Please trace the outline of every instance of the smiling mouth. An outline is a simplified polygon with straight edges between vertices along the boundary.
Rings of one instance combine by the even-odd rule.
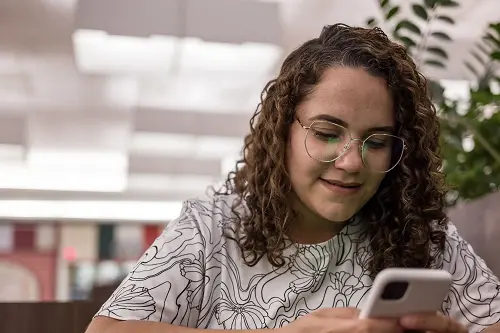
[[[358,188],[363,185],[360,183],[353,183],[355,182],[346,183],[334,180],[330,180],[322,178],[321,179],[321,180],[331,185],[337,186],[339,187],[348,189],[349,188],[353,189]]]

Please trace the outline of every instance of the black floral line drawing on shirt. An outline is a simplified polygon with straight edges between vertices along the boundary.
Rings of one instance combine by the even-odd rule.
[[[499,303],[500,283],[482,259],[474,254],[469,244],[459,236],[458,232],[454,230],[447,242],[446,250],[444,254],[444,262],[448,264],[450,268],[449,270],[453,277],[453,287],[443,303],[442,311],[446,314],[452,313],[452,308],[459,312],[467,321],[476,323],[480,326],[483,319],[486,323],[496,322],[500,322],[500,310]]]
[[[250,329],[282,327],[300,317],[323,307],[361,306],[370,288],[372,281],[365,264],[372,256],[368,245],[356,242],[363,222],[354,221],[343,229],[337,236],[325,243],[313,245],[299,245],[285,257],[287,264],[280,268],[273,268],[265,258],[252,268],[244,265],[237,243],[223,236],[223,227],[231,221],[231,196],[215,196],[211,201],[193,200],[185,202],[179,218],[169,223],[162,234],[147,251],[97,314],[123,320],[127,319],[160,321],[188,327],[230,329]],[[490,324],[500,320],[499,281],[455,230],[449,233],[442,261],[437,267],[450,271],[454,280],[453,288],[443,303],[443,313],[458,318],[472,331],[478,331]]]

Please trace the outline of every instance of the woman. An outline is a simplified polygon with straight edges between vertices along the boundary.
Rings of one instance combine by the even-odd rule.
[[[499,281],[447,221],[443,206],[444,189],[438,143],[439,129],[436,112],[427,94],[425,80],[403,48],[391,42],[380,29],[353,28],[339,24],[324,28],[320,36],[305,43],[287,57],[277,78],[267,85],[245,141],[244,157],[228,177],[223,188],[206,200],[194,199],[185,202],[180,217],[170,223],[107,302],[102,307],[89,327],[87,333],[168,332],[188,333],[203,329],[275,329],[285,332],[345,332],[360,330],[375,332],[400,332],[406,329],[437,332],[477,332],[493,326],[500,318]],[[376,274],[386,267],[417,267],[445,269],[453,274],[454,284],[442,307],[442,314],[416,314],[396,320],[358,320],[356,308],[361,306]]]

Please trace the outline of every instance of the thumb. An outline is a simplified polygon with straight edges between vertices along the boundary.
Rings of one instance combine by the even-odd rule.
[[[359,310],[357,308],[349,307],[342,307],[340,308],[323,308],[319,310],[315,311],[315,315],[326,318],[343,318],[348,319],[357,318],[359,314]]]

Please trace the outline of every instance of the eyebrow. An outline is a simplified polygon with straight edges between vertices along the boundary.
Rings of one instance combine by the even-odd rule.
[[[337,117],[326,114],[320,114],[309,118],[309,121],[319,120],[328,121],[342,126],[346,128],[350,128],[347,122]],[[393,126],[378,126],[376,127],[372,127],[367,129],[366,132],[370,133],[373,132],[384,132],[392,134],[396,131],[395,130]]]

